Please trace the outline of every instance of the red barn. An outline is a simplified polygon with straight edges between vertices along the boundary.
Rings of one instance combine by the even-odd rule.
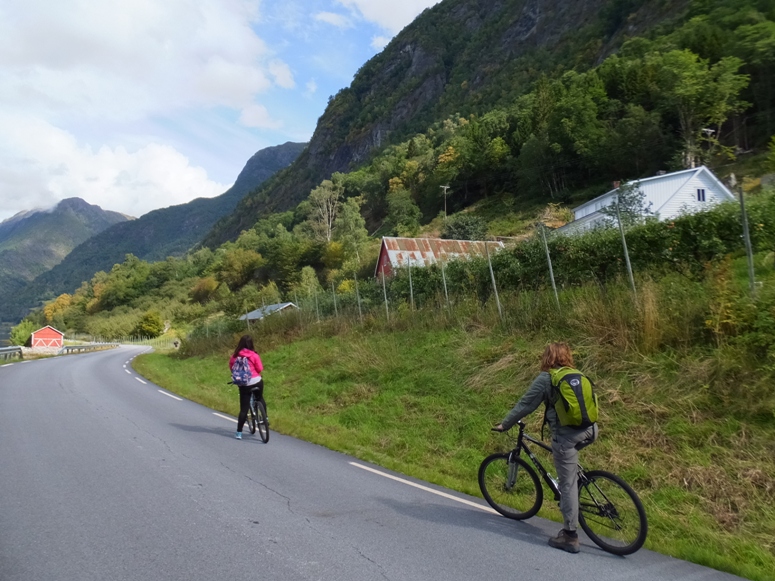
[[[503,241],[472,241],[420,238],[383,237],[380,253],[375,272],[375,278],[379,279],[380,275],[391,276],[396,269],[407,266],[424,267],[439,262],[447,262],[455,259],[476,256],[485,257],[488,251],[493,253],[504,248]]]
[[[48,347],[63,348],[63,333],[50,326],[46,326],[33,332],[31,336],[31,347]]]

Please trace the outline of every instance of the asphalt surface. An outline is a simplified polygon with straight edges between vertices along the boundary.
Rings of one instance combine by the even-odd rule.
[[[273,432],[267,445],[245,431],[244,441],[234,440],[235,421],[195,403],[177,398],[135,374],[130,362],[143,348],[123,347],[115,350],[0,365],[0,581],[154,581],[185,581],[251,578],[275,581],[315,580],[360,581],[375,579],[421,581],[497,579],[550,580],[576,578],[607,580],[725,580],[738,578],[645,550],[624,558],[604,553],[582,535],[582,552],[574,556],[548,547],[545,541],[560,525],[536,518],[516,523],[492,513],[483,501],[404,476],[329,450]],[[265,393],[271,410],[271,385]]]

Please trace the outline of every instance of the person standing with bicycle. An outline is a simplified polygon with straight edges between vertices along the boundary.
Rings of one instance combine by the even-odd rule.
[[[545,349],[540,360],[540,372],[526,392],[500,424],[492,428],[498,431],[507,431],[520,420],[534,411],[543,403],[545,407],[545,422],[549,424],[552,436],[552,453],[561,493],[560,509],[563,517],[563,528],[556,536],[549,539],[549,546],[577,554],[580,550],[577,528],[579,506],[578,491],[578,464],[579,450],[595,441],[597,437],[597,401],[591,382],[575,369],[571,351],[567,343],[551,343]],[[562,382],[567,383],[568,392]]]
[[[260,357],[255,350],[252,337],[246,334],[241,337],[235,350],[229,359],[229,367],[232,372],[232,376],[239,389],[240,409],[236,434],[236,439],[242,439],[242,431],[247,418],[250,403],[251,393],[255,392],[256,399],[264,404],[266,410],[266,403],[263,398],[263,389],[264,385],[262,377],[263,366]],[[240,372],[246,365],[247,369],[242,378],[238,379]]]

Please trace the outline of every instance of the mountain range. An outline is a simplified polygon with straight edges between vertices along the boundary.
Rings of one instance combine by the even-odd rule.
[[[288,142],[260,150],[249,159],[230,189],[215,198],[199,198],[187,203],[155,210],[133,220],[114,212],[105,212],[76,198],[63,201],[51,212],[30,212],[18,215],[0,224],[0,320],[18,320],[41,301],[73,290],[100,270],[110,270],[114,264],[122,262],[128,253],[147,261],[163,260],[169,256],[181,256],[200,241],[218,219],[231,213],[241,198],[259,186],[276,172],[292,163],[307,144]],[[105,215],[100,221],[99,212]]]
[[[55,266],[76,247],[91,237],[112,226],[132,223],[132,219],[120,213],[104,210],[98,206],[89,204],[79,198],[69,198],[59,202],[55,207],[49,210],[31,210],[20,213],[0,223],[0,302],[4,302],[10,297],[16,294],[39,275]]]

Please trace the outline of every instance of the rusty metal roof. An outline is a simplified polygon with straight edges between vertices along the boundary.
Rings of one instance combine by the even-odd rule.
[[[427,266],[435,263],[440,260],[445,262],[462,257],[479,256],[486,256],[485,243],[490,252],[495,252],[505,247],[502,241],[476,241],[456,240],[421,238],[383,237],[383,247],[387,250],[387,254],[391,264],[395,268],[406,266]]]

